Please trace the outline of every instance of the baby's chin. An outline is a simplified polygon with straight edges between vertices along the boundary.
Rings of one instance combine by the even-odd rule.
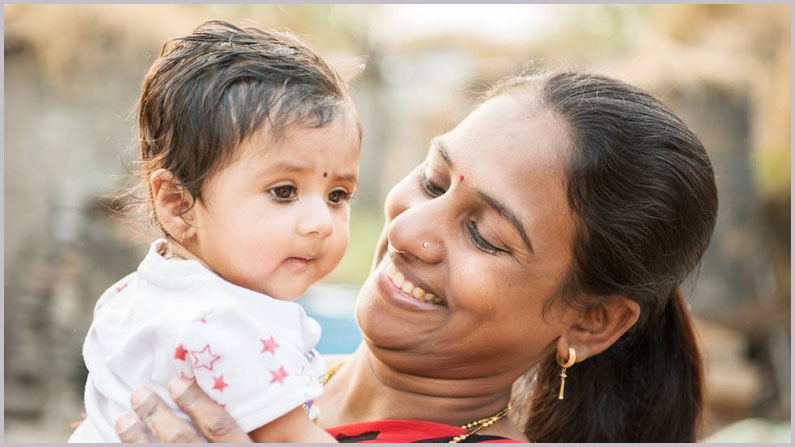
[[[275,299],[286,301],[292,301],[302,297],[311,286],[317,283],[330,274],[333,269],[328,267],[330,264],[327,259],[323,259],[327,262],[317,262],[320,260],[315,260],[305,265],[301,265],[297,267],[293,265],[287,265],[287,268],[280,268],[275,271],[273,275],[268,277],[266,281],[262,281],[256,284],[249,284],[247,288],[269,296]]]
[[[311,285],[322,279],[326,275],[319,277],[317,266],[311,265],[307,268],[303,268],[299,271],[286,271],[282,269],[277,269],[268,273],[260,272],[228,272],[214,271],[229,282],[238,286],[267,296],[278,300],[293,301],[303,296]]]
[[[272,278],[276,281],[271,281],[254,290],[269,296],[275,299],[286,301],[293,301],[303,296],[311,285],[317,283],[322,277],[317,279],[313,278],[302,277],[292,278],[288,277],[286,278],[282,275],[280,279]]]
[[[284,287],[266,288],[257,291],[278,300],[288,301],[292,301],[297,299],[304,295],[309,286],[305,286],[301,287]]]

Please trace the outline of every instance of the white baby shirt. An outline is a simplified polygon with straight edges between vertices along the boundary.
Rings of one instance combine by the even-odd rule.
[[[279,300],[232,284],[194,260],[164,259],[157,250],[165,240],[154,241],[138,269],[106,290],[96,304],[93,321],[83,346],[83,356],[89,373],[85,389],[86,418],[70,438],[70,442],[120,442],[113,425],[121,414],[131,410],[129,399],[133,388],[145,386],[156,392],[183,417],[187,419],[169,399],[166,385],[171,378],[180,375],[196,382],[207,394],[228,411],[244,431],[248,432],[277,418],[318,396],[323,390],[317,379],[325,372],[325,364],[314,348],[320,337],[320,326],[296,303]]]

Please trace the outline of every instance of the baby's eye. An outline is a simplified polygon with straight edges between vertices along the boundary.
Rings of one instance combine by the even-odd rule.
[[[328,201],[332,203],[337,204],[341,203],[350,199],[351,195],[350,193],[343,189],[335,189],[329,193]]]
[[[282,185],[269,189],[268,192],[278,201],[289,201],[293,200],[297,197],[296,190],[295,186],[291,185]]]

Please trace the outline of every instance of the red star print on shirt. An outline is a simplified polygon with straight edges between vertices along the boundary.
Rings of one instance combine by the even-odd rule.
[[[277,382],[282,385],[284,380],[288,375],[288,374],[282,365],[278,370],[271,370],[270,373],[272,374],[272,378],[270,382],[268,383],[272,383]]]
[[[214,378],[214,384],[212,388],[212,389],[216,389],[223,393],[224,388],[229,386],[228,383],[224,382],[223,378],[223,375]]]
[[[179,359],[180,360],[185,361],[185,357],[188,351],[180,344],[175,350],[174,357],[175,359]]]
[[[275,349],[281,346],[277,344],[274,340],[272,336],[267,340],[261,339],[260,338],[260,342],[261,342],[263,346],[261,352],[262,353],[267,352],[265,351],[272,353],[270,354],[275,354]]]
[[[220,356],[211,353],[209,343],[200,351],[196,351],[192,350],[190,351],[194,358],[193,368],[205,368],[209,370],[213,370],[213,363],[219,359],[220,359]]]

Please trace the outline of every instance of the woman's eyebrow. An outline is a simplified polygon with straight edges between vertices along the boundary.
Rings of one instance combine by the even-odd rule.
[[[440,137],[436,137],[431,140],[431,147],[434,148],[434,146],[441,157],[449,167],[453,168],[453,163],[450,158],[446,147],[442,141]]]
[[[493,197],[479,189],[475,188],[478,195],[485,203],[493,209],[501,216],[507,220],[518,232],[530,254],[534,255],[532,244],[524,229],[523,225],[517,214],[512,211],[506,206]],[[454,165],[452,160],[451,160],[447,149],[440,137],[436,137],[431,140],[431,147],[436,149],[440,156],[451,169]]]
[[[531,255],[534,255],[532,244],[524,229],[524,227],[518,216],[507,207],[496,199],[477,188],[475,188],[478,195],[482,200],[499,214],[511,223],[515,228],[519,234]]]

